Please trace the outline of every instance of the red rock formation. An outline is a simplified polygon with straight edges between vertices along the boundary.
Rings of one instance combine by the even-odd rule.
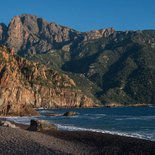
[[[33,63],[25,59],[19,57],[12,54],[12,50],[8,49],[5,47],[0,47],[0,111],[1,115],[36,115],[37,113],[33,108],[45,107],[49,108],[56,107],[91,107],[94,105],[92,99],[83,94],[83,92],[77,89],[75,82],[66,75],[58,73],[59,72],[49,69],[44,66],[37,63]]]

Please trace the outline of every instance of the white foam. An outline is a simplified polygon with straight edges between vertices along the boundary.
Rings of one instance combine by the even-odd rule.
[[[24,117],[5,117],[6,120],[12,121],[16,123],[27,124],[27,125],[30,124],[30,120],[33,119],[39,119],[36,117],[31,116],[33,117],[22,116]]]
[[[115,135],[130,137],[142,139],[146,139],[148,140],[155,141],[155,139],[153,139],[151,135],[148,135],[144,136],[143,134],[137,133],[124,133],[126,132],[122,133],[124,132],[111,131],[98,129],[90,129],[78,127],[73,126],[69,126],[65,125],[55,124],[58,128],[60,130],[75,131],[87,131],[101,133],[105,133]]]
[[[155,116],[139,116],[137,117],[132,117],[124,118],[127,120],[154,120],[155,118]]]
[[[84,114],[84,116],[106,116],[106,114]]]

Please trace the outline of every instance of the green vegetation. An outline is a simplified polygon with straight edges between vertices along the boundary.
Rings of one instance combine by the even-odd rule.
[[[95,97],[103,103],[107,103],[116,102],[124,104],[132,104],[138,103],[155,104],[155,96],[154,98],[155,90],[155,31],[151,30],[145,31],[138,31],[120,32],[116,32],[112,35],[106,38],[102,38],[85,42],[83,42],[74,48],[72,48],[70,52],[65,52],[60,50],[51,52],[44,54],[38,54],[28,57],[30,60],[38,61],[63,73],[67,74],[76,81],[77,87],[84,91],[88,96]]]

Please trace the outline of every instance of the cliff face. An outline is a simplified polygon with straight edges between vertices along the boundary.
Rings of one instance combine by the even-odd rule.
[[[35,17],[37,16],[27,15],[20,15],[22,16],[17,16],[13,18],[9,25],[8,29],[8,33],[7,44],[11,49],[12,47],[22,55],[41,53],[47,52],[53,49],[58,49],[62,48],[65,44],[67,44],[71,43],[71,41],[75,40],[78,35],[78,32],[72,29],[70,29],[66,27],[60,26],[54,23],[50,23],[40,18]],[[19,52],[22,51],[22,53]]]
[[[43,53],[50,52],[54,50],[63,49],[64,51],[68,51],[72,50],[79,44],[84,41],[86,41],[96,39],[103,37],[107,37],[115,31],[112,29],[105,29],[96,31],[92,31],[84,33],[80,32],[77,31],[67,27],[61,26],[55,23],[50,23],[41,18],[34,16],[26,14],[24,14],[20,16],[15,16],[11,21],[8,27],[4,26],[4,24],[0,24],[0,40],[5,40],[2,42],[8,46],[8,47],[12,48],[21,55],[29,55],[39,53]],[[2,34],[6,34],[4,35],[2,37]]]
[[[93,106],[93,100],[85,95],[80,90],[76,89],[76,83],[66,75],[58,73],[59,72],[49,69],[42,65],[38,63],[34,63],[27,60],[14,55],[14,51],[7,48],[3,46],[4,47],[0,47],[0,111],[2,115],[34,115],[38,113],[32,108],[47,107],[47,108],[58,107],[86,107]]]
[[[108,28],[106,29],[96,30],[88,32],[85,33],[84,37],[84,41],[86,41],[98,39],[104,37],[105,38],[114,33],[116,31],[112,28]]]
[[[155,57],[155,30],[133,31],[124,31],[126,32],[116,31],[111,28],[98,30],[87,32],[80,32],[54,23],[50,23],[42,19],[35,16],[24,14],[26,15],[17,16],[13,18],[8,27],[4,24],[0,24],[0,43],[14,49],[15,52],[21,56],[25,56],[26,58],[35,62],[39,62],[47,66],[66,73],[76,81],[77,86],[72,85],[67,88],[68,83],[62,84],[63,79],[57,80],[62,76],[58,73],[56,82],[51,82],[50,74],[55,74],[55,70],[50,73],[41,69],[27,64],[29,62],[23,59],[24,63],[26,61],[26,69],[21,68],[21,77],[24,77],[28,87],[33,92],[34,100],[35,106],[39,107],[43,105],[46,106],[52,105],[57,106],[67,106],[68,99],[71,107],[73,102],[77,106],[85,100],[85,98],[79,90],[74,88],[77,87],[89,96],[99,99],[103,104],[116,103],[127,104],[126,105],[138,103],[153,104],[155,103]],[[50,96],[54,95],[54,100]],[[33,67],[33,71],[29,70]],[[53,85],[48,87],[50,83]],[[78,97],[74,97],[77,93]],[[33,73],[33,76],[29,76]]]

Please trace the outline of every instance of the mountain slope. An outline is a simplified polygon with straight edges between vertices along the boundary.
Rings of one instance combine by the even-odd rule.
[[[120,103],[124,105],[141,103],[150,104],[155,104],[155,80],[155,30],[137,31],[124,31],[126,32],[116,31],[111,28],[98,30],[87,32],[80,32],[73,29],[62,26],[55,23],[50,23],[42,19],[35,16],[25,14],[23,15],[14,17],[7,28],[4,24],[0,24],[0,43],[12,48],[21,56],[23,56],[28,59],[35,62],[39,62],[60,72],[67,74],[75,80],[79,89],[82,89],[87,95],[100,100],[103,104]]]
[[[77,50],[77,55],[71,60],[65,63],[63,67],[64,70],[69,71],[76,73],[82,73],[97,85],[102,88],[103,91],[98,95],[103,102],[107,103],[116,102],[124,104],[137,103],[141,103],[154,104],[155,102],[154,93],[155,95],[155,45],[155,31],[142,31],[136,32],[133,31],[129,32],[116,32],[111,36],[107,38],[103,38],[86,43],[82,44]]]
[[[7,28],[7,37],[3,35],[6,31],[4,24],[2,24],[0,34],[1,37],[3,42],[4,43],[11,48],[13,48],[21,55],[29,55],[37,53],[41,53],[52,52],[55,50],[61,49],[65,51],[69,51],[75,47],[77,46],[77,44],[83,40],[89,40],[102,37],[103,36],[107,36],[112,33],[113,33],[114,29],[107,29],[94,32],[94,31],[86,33],[82,33],[67,27],[61,26],[55,23],[50,23],[41,18],[34,16],[26,14],[22,14],[24,15],[14,17]]]
[[[66,75],[58,72],[38,63],[31,62],[25,59],[18,56],[14,55],[14,51],[6,48],[7,47],[1,46],[0,49],[0,111],[2,115],[32,115],[37,113],[32,109],[35,108],[44,107],[48,108],[59,107],[91,107],[95,105],[93,100],[89,97],[85,95],[81,90],[77,89],[76,83],[70,78]]]

